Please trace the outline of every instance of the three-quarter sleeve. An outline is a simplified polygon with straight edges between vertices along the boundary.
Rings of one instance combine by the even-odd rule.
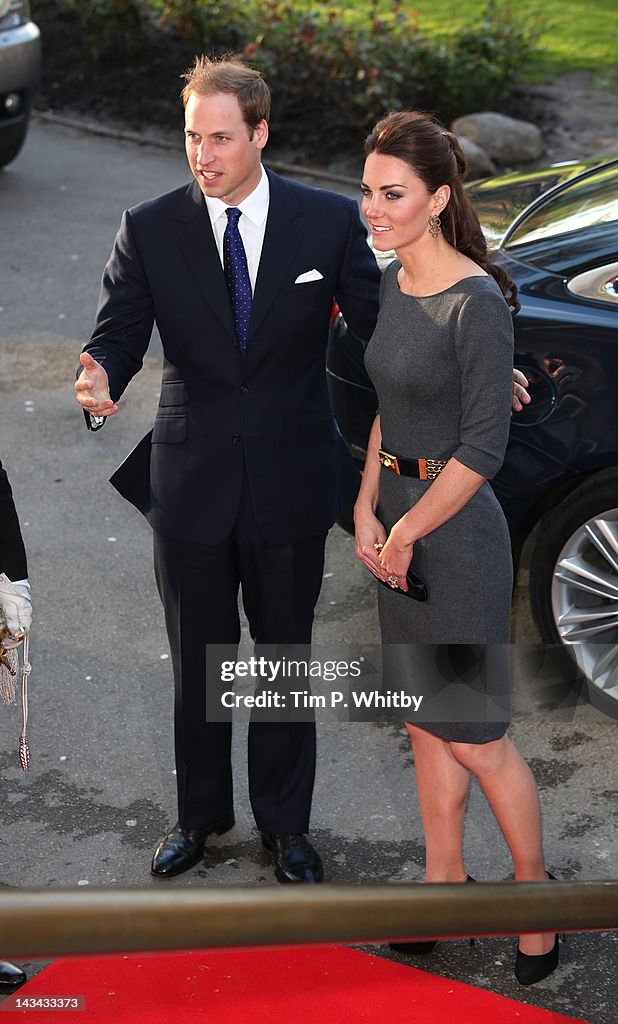
[[[512,402],[513,334],[512,318],[504,298],[497,288],[484,294],[475,293],[466,297],[459,310],[455,336],[455,351],[461,374],[461,410],[459,446],[453,453],[453,457],[472,470],[487,478],[492,478],[502,466],[508,438]]]

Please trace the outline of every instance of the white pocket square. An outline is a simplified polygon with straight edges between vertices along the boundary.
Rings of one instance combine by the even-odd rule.
[[[321,280],[323,279],[323,275],[316,269],[311,270],[306,272],[299,275],[296,279],[294,283],[297,284],[301,284]]]

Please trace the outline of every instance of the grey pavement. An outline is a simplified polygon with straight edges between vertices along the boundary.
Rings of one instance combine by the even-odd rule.
[[[160,373],[157,343],[121,403],[120,412],[97,435],[87,433],[72,393],[76,357],[91,328],[100,278],[123,208],[186,181],[183,154],[106,139],[55,126],[34,124],[23,154],[0,178],[0,455],[10,475],[24,527],[34,598],[30,726],[32,770],[24,777],[17,762],[18,710],[0,706],[0,761],[2,768],[0,883],[11,887],[272,885],[273,873],[260,848],[248,801],[245,767],[246,716],[240,716],[234,742],[237,815],[234,830],[210,844],[202,866],[165,884],[147,873],[153,846],[175,814],[171,665],[151,564],[151,535],[146,523],[106,483],[114,468],[149,428],[157,401]],[[527,614],[524,592],[517,605],[513,737],[535,772],[541,791],[548,867],[562,879],[616,878],[616,723],[576,697],[545,656]],[[327,717],[321,724],[312,835],[324,858],[328,882],[353,884],[415,881],[423,877],[423,844],[407,737],[396,721],[342,723]],[[597,1024],[616,1024],[615,966],[618,932],[570,936],[559,970],[542,984],[522,990],[512,975],[516,939],[482,939],[471,950],[465,942],[441,943],[422,968]],[[329,537],[324,584],[316,616],[315,645],[325,651],[342,641],[359,647],[378,643],[374,585],[354,558],[352,539],[336,526]],[[510,877],[509,853],[479,788],[471,786],[465,843],[467,869],[479,880]],[[387,955],[382,945],[369,951]]]

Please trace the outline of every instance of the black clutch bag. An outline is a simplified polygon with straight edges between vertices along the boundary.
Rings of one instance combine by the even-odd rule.
[[[426,585],[420,576],[411,569],[407,570],[406,577],[408,588],[406,592],[398,587],[392,587],[388,582],[379,579],[378,582],[392,592],[401,594],[418,601],[425,601],[428,597],[428,593]]]

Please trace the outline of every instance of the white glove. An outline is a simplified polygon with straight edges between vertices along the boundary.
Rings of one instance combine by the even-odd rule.
[[[13,583],[4,573],[0,573],[0,631],[4,626],[11,635],[15,635],[20,629],[29,631],[32,621],[32,604],[30,594],[30,585],[27,579]]]

